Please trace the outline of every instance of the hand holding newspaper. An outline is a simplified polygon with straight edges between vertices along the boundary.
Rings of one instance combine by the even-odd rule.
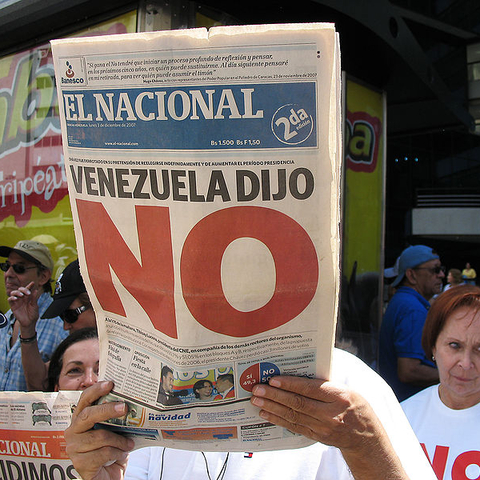
[[[96,313],[101,345],[101,377],[113,381],[115,388],[103,401],[119,400],[127,403],[129,411],[108,426],[134,438],[136,446],[159,445],[190,450],[249,451],[295,448],[311,444],[311,440],[258,418],[258,408],[249,403],[253,387],[277,375],[329,378],[336,315],[339,275],[339,196],[341,147],[339,47],[333,24],[312,24],[200,29],[53,41],[66,169],[82,274]]]

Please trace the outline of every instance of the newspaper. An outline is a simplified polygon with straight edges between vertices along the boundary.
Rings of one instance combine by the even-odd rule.
[[[1,480],[58,479],[75,479],[79,477],[67,455],[65,449],[64,431],[70,423],[71,416],[81,392],[71,391],[72,392],[44,393],[0,392],[0,476]]]
[[[252,451],[302,447],[314,442],[263,421],[249,401],[253,386],[279,374],[328,378],[335,327],[339,274],[339,174],[341,153],[339,45],[333,24],[299,24],[199,29],[52,41],[52,45],[58,90],[66,170],[82,274],[96,312],[101,346],[101,377],[115,381],[115,389],[105,400],[124,400],[130,407],[126,417],[112,421],[110,427],[135,438],[136,446],[157,445],[193,450]]]

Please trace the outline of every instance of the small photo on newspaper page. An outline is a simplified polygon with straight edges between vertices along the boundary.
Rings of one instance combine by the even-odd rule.
[[[263,420],[250,400],[254,386],[279,375],[329,379],[338,303],[339,271],[339,201],[341,142],[340,58],[338,37],[333,24],[304,24],[223,27],[57,40],[52,41],[66,170],[81,272],[96,314],[100,340],[100,378],[114,381],[114,389],[102,402],[120,400],[128,405],[128,413],[101,426],[135,438],[136,447],[156,445],[188,450],[223,451],[255,451],[298,448],[315,442]]]

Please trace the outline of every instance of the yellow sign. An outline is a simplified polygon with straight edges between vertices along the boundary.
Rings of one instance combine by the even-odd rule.
[[[345,135],[345,152],[346,162],[344,226],[344,241],[343,260],[344,274],[349,278],[355,266],[357,275],[366,272],[380,272],[383,240],[384,182],[384,95],[348,79],[346,89],[347,109]]]

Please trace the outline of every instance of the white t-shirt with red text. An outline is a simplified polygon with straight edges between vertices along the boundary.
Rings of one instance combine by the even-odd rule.
[[[339,449],[318,443],[310,446],[298,449],[257,452],[249,455],[243,452],[232,452],[227,456],[227,452],[197,452],[158,447],[148,447],[131,452],[124,480],[204,480],[220,478],[224,480],[354,480]],[[355,356],[334,348],[331,379],[336,383],[344,385],[359,392],[370,403],[384,427],[408,475],[411,480],[435,480],[435,476],[427,461],[403,412],[392,390],[380,376]]]
[[[401,404],[439,480],[475,480],[480,479],[480,404],[461,410],[454,410],[446,406],[440,399],[437,384],[424,390],[406,400]]]

